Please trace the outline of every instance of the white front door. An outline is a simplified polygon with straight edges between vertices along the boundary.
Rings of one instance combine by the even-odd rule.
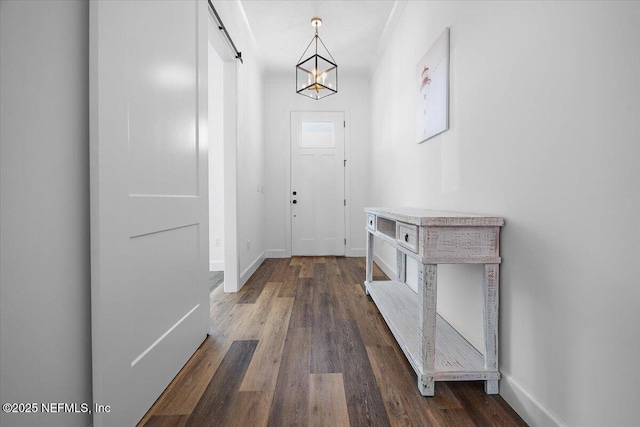
[[[291,200],[292,255],[345,255],[345,145],[344,112],[291,112]]]
[[[92,326],[93,399],[105,411],[93,412],[95,427],[132,426],[137,423],[205,338],[208,330],[208,241],[207,204],[207,7],[204,1],[94,1],[90,2],[91,194]]]

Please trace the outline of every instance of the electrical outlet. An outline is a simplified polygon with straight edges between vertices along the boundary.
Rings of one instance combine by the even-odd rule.
[[[219,247],[220,245],[220,238],[215,238],[215,243],[214,243],[216,247]]]
[[[247,251],[250,251],[250,240],[247,240]]]

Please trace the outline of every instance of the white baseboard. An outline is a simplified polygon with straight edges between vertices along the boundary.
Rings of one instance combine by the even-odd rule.
[[[285,249],[272,249],[265,251],[265,258],[289,258],[290,256]],[[347,250],[345,256],[350,257],[366,257],[366,250],[363,248],[356,248]]]
[[[364,248],[354,248],[347,250],[346,256],[349,257],[365,257],[366,255],[366,249]]]
[[[266,250],[265,253],[265,258],[289,258],[289,254],[288,256],[286,249],[272,249],[270,250]]]
[[[556,415],[542,404],[539,399],[529,392],[506,371],[500,368],[501,375],[500,386],[500,394],[511,407],[532,427],[567,427],[569,426]]]
[[[210,261],[209,270],[210,271],[224,271],[224,265],[225,267],[224,261],[212,261],[214,260]]]
[[[252,263],[241,273],[239,290],[255,272],[265,259],[265,251],[260,254],[253,263]]]
[[[385,262],[376,254],[374,252],[374,261],[380,268],[389,278],[393,278],[396,277],[397,273],[395,269],[390,266]]]

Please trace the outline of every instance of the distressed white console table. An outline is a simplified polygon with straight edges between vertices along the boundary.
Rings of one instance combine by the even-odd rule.
[[[469,380],[484,380],[486,394],[497,394],[500,375],[498,368],[498,317],[499,295],[499,265],[501,261],[499,250],[500,227],[505,223],[503,218],[409,208],[366,208],[367,218],[366,291],[372,298],[406,356],[418,377],[418,388],[423,396],[434,396],[434,381]],[[483,294],[484,298],[484,356],[443,319],[436,313],[437,291],[437,265],[459,263],[484,264]],[[372,281],[374,236],[396,248],[397,258],[397,277],[390,281]],[[406,284],[406,256],[415,259],[418,264],[418,295]]]

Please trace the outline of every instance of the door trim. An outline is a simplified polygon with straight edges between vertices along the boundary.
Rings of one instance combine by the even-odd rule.
[[[237,292],[241,286],[238,246],[237,213],[237,137],[238,133],[237,126],[237,80],[238,68],[237,61],[214,21],[211,10],[207,5],[208,29],[208,41],[219,55],[223,62],[223,92],[224,128],[223,132],[224,180],[224,216],[225,220],[224,239],[224,272],[225,278],[223,286],[225,292]]]
[[[333,113],[343,113],[344,117],[345,123],[349,123],[349,109],[343,110],[290,110],[287,129],[288,137],[288,143],[286,144],[285,175],[285,193],[284,197],[285,211],[285,257],[290,258],[292,255],[292,238],[291,207],[290,199],[291,193],[291,146],[292,142],[291,127],[291,122],[293,113],[322,113],[326,112]],[[344,172],[344,192],[347,203],[344,210],[345,224],[345,236],[346,240],[345,251],[345,256],[348,257],[354,256],[351,250],[351,234],[350,207],[351,203],[350,178],[351,164],[350,147],[351,149],[349,127],[345,127],[344,132],[344,157],[346,161],[346,166]]]

